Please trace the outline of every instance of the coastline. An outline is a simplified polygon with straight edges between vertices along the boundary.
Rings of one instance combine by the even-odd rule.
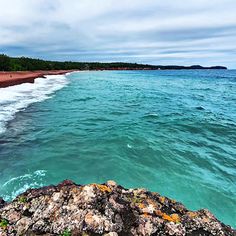
[[[136,70],[176,70],[174,67],[173,69],[167,67],[164,69],[158,68],[152,69],[154,68],[130,68],[126,67],[122,68],[123,67],[114,68],[110,67],[112,68],[105,68],[107,69],[102,68],[98,69],[87,69],[89,70],[84,69],[80,70],[76,69],[70,70],[48,70],[28,71],[0,71],[0,88],[4,88],[7,87],[21,84],[26,83],[34,83],[35,78],[45,78],[46,75],[60,75],[69,73],[77,71],[110,71],[131,70],[135,71]],[[193,67],[178,69],[177,70],[187,70],[192,69],[196,70],[200,68],[197,67],[196,68],[192,66]],[[210,68],[209,69],[214,69],[214,67]],[[202,69],[206,69],[208,68],[201,68]]]
[[[34,80],[37,78],[41,77],[45,78],[46,75],[59,75],[69,73],[74,71],[76,70],[50,70],[48,71],[29,71],[5,72],[0,72],[0,88],[4,88],[7,87],[17,85],[24,83],[34,83]]]
[[[6,122],[6,130],[7,130],[2,139],[1,148],[3,147],[1,154],[1,159],[2,173],[6,173],[6,177],[2,178],[1,184],[2,186],[9,181],[9,183],[1,191],[1,196],[6,200],[14,199],[20,189],[25,190],[33,183],[36,182],[38,186],[31,186],[34,187],[41,187],[38,185],[46,185],[45,180],[50,174],[46,173],[47,171],[58,175],[58,179],[63,179],[66,172],[66,175],[73,179],[77,178],[78,173],[82,176],[78,178],[90,179],[83,183],[93,182],[93,178],[101,175],[100,169],[104,174],[105,172],[103,181],[111,178],[109,170],[113,171],[112,175],[116,175],[116,173],[122,173],[122,179],[116,179],[124,184],[126,184],[125,180],[128,179],[130,174],[125,174],[126,170],[122,165],[115,169],[112,169],[116,160],[126,160],[131,159],[134,163],[125,162],[127,168],[133,171],[132,175],[135,175],[135,187],[144,185],[148,188],[155,190],[155,188],[167,195],[171,196],[173,194],[168,192],[168,189],[174,192],[174,196],[177,199],[181,199],[181,201],[189,204],[188,207],[195,209],[202,206],[207,207],[215,213],[224,222],[232,222],[230,224],[235,227],[235,222],[231,221],[234,217],[232,209],[233,209],[234,200],[232,196],[233,191],[229,188],[225,191],[225,186],[229,187],[231,186],[228,182],[227,176],[224,182],[219,183],[214,180],[206,180],[205,176],[201,179],[197,173],[202,173],[201,168],[199,172],[195,165],[193,170],[191,167],[191,162],[187,163],[185,161],[189,158],[189,151],[185,156],[181,151],[181,157],[177,150],[174,155],[178,158],[178,164],[174,163],[173,165],[168,161],[167,163],[155,168],[155,177],[152,173],[153,169],[153,165],[149,165],[150,163],[146,162],[146,163],[134,160],[130,158],[129,153],[134,152],[143,159],[143,149],[148,155],[149,153],[145,150],[153,150],[150,156],[145,154],[145,159],[151,158],[159,164],[160,155],[156,155],[155,149],[156,145],[170,143],[170,146],[164,146],[162,154],[164,158],[166,149],[167,156],[172,146],[171,145],[176,140],[183,140],[180,144],[181,150],[183,146],[181,145],[189,142],[189,135],[183,136],[194,128],[199,131],[197,137],[193,136],[191,140],[198,142],[200,136],[210,140],[210,136],[206,135],[207,130],[212,131],[211,120],[206,122],[204,129],[199,130],[198,125],[192,126],[179,136],[174,136],[173,139],[165,139],[166,134],[170,131],[167,129],[158,129],[163,135],[159,136],[153,136],[157,141],[150,144],[150,140],[146,133],[152,132],[153,127],[155,128],[157,119],[160,124],[170,124],[169,121],[172,122],[172,116],[169,118],[162,115],[166,113],[166,109],[159,113],[154,113],[155,109],[151,114],[149,107],[156,104],[157,98],[160,105],[159,107],[165,107],[168,103],[166,105],[166,99],[160,99],[152,96],[153,94],[146,93],[145,96],[151,95],[151,99],[144,100],[142,96],[140,100],[134,99],[133,102],[127,105],[136,105],[137,101],[141,101],[145,104],[149,104],[148,109],[138,109],[142,111],[136,114],[140,117],[139,122],[138,129],[135,129],[135,125],[132,126],[132,130],[133,136],[124,137],[122,133],[123,129],[119,134],[117,131],[106,133],[101,145],[91,145],[92,141],[100,137],[100,130],[96,133],[87,139],[85,143],[89,150],[88,158],[88,162],[76,164],[79,162],[73,160],[73,155],[80,155],[80,151],[75,153],[75,147],[73,141],[83,132],[87,137],[88,131],[87,126],[81,129],[82,125],[87,123],[90,118],[102,127],[101,131],[106,132],[109,128],[109,124],[107,120],[111,120],[112,125],[120,128],[119,124],[126,124],[119,121],[122,119],[117,119],[118,115],[122,118],[120,111],[122,111],[119,104],[123,105],[123,99],[120,99],[118,103],[113,103],[113,98],[111,99],[112,103],[105,103],[104,101],[108,100],[109,91],[112,85],[113,90],[112,91],[115,98],[116,93],[119,96],[125,92],[127,92],[127,87],[133,85],[133,90],[128,91],[135,91],[129,95],[133,98],[136,93],[137,95],[137,87],[142,87],[143,83],[139,83],[144,79],[138,80],[134,80],[138,77],[137,73],[128,73],[132,75],[127,83],[127,80],[121,80],[121,74],[125,79],[127,73],[116,73],[119,75],[114,79],[110,80],[109,76],[104,76],[104,73],[90,73],[94,75],[94,77],[92,77],[89,72],[84,75],[79,73],[74,73],[72,80],[63,75],[53,76],[48,76],[49,79],[40,78],[36,79],[34,84],[24,84],[17,86],[10,87],[6,89],[1,89],[1,97],[6,98],[6,102],[3,102],[1,107],[6,107],[6,111],[12,111],[11,107],[16,107],[13,103],[10,108],[7,99],[13,100],[11,95],[15,95],[14,101],[24,102],[25,97],[28,97],[24,106],[16,108],[20,111],[24,109],[28,106],[27,102],[43,101],[39,99],[48,99],[44,97],[55,97],[57,99],[44,103],[38,104],[35,110],[33,105],[30,109],[22,112],[16,116],[13,113],[12,117],[17,119],[12,122]],[[172,94],[180,94],[175,91],[179,91],[181,95],[181,100],[185,100],[190,94],[195,95],[202,94],[206,98],[211,96],[212,92],[210,88],[214,88],[214,94],[218,94],[219,100],[223,95],[219,97],[219,91],[226,91],[232,83],[226,83],[227,79],[214,80],[213,78],[217,78],[217,71],[215,75],[207,74],[212,76],[204,86],[201,86],[201,91],[198,87],[199,83],[205,80],[205,78],[198,80],[195,79],[199,76],[198,72],[191,78],[185,81],[185,94],[180,89],[178,75],[177,73],[175,80],[167,78],[162,80],[162,83],[156,83],[156,88],[154,85],[153,80],[147,80],[156,73],[150,73],[150,77],[145,77],[146,86],[151,87],[152,88],[151,93],[154,89],[156,92],[161,87],[168,88],[173,85],[171,94],[168,98],[173,96],[173,101],[177,98]],[[104,172],[104,163],[100,157],[95,155],[92,157],[93,165],[91,165],[91,159],[89,159],[90,153],[95,153],[98,148],[106,153],[105,150],[120,150],[122,154],[124,149],[128,154],[128,156],[114,155],[114,159],[110,158],[112,165],[110,166],[106,166]],[[207,100],[211,103],[201,103],[202,96],[199,100],[199,105],[202,105],[202,110],[198,109],[195,104],[191,107],[192,109],[190,115],[194,113],[197,118],[190,120],[194,123],[198,124],[198,120],[201,114],[205,114],[205,109],[207,112],[207,105],[212,104],[210,99]],[[88,118],[79,122],[78,121],[77,117],[81,117],[81,115],[93,105],[95,100],[93,96],[98,98],[99,104],[104,104],[107,108],[106,110],[102,110],[103,114],[99,113],[100,109],[96,110],[93,108],[90,114],[85,113]],[[64,80],[66,88],[54,96],[54,91],[48,94],[48,90],[52,87],[59,85]],[[176,107],[171,108],[171,112],[176,118],[176,114],[185,114],[188,113],[189,106],[187,109],[180,109]],[[18,165],[19,155],[21,159],[21,152],[23,157],[33,157],[31,161],[26,161],[22,167]],[[119,112],[112,119],[107,115],[111,105],[118,108],[114,110]],[[34,170],[45,171],[45,174],[37,176],[31,171],[25,171],[26,164],[30,169],[32,165]],[[66,131],[69,131],[67,136],[65,136],[61,139],[53,138],[65,133],[64,129],[59,127],[70,127]],[[142,127],[141,133],[145,130],[145,139],[140,139],[136,141],[137,136],[139,136],[139,127]],[[214,162],[210,162],[210,158],[202,158],[204,161],[200,164],[211,163],[210,169],[215,166]],[[122,142],[118,139],[111,143],[110,141],[113,136],[118,134],[122,137]],[[102,97],[100,92],[96,93],[96,88],[103,88],[106,96]],[[108,82],[109,86],[104,86],[104,80],[98,80],[99,76],[105,77]],[[228,129],[224,129],[224,134],[232,133],[232,126],[229,126]],[[48,165],[55,157],[55,152],[58,157],[53,166]],[[220,82],[226,85],[216,90],[215,87]],[[189,150],[196,151],[195,144],[188,146]],[[75,126],[70,124],[76,124],[81,123],[77,132],[75,132]],[[71,111],[74,106],[74,111],[76,110],[80,112],[71,114],[67,111]],[[13,90],[13,94],[9,93],[10,96],[4,96],[4,93]],[[49,146],[54,148],[49,150],[53,154],[49,154],[46,149]],[[203,204],[196,207],[192,207],[198,202],[203,202]],[[94,119],[98,117],[105,117],[105,119],[101,119],[101,122]],[[221,154],[218,156],[224,158],[224,151],[220,150]],[[184,119],[179,123],[175,123],[177,126],[185,120],[185,118],[191,116],[184,116]],[[142,171],[140,167],[140,163],[147,168],[141,168],[147,170]],[[183,185],[182,186],[180,174],[184,177]],[[18,91],[22,88],[22,95],[20,98]],[[171,173],[171,177],[169,171],[165,171],[165,167],[169,170],[175,170]],[[170,213],[164,209],[163,212],[170,216]],[[231,167],[231,160],[228,161],[227,166]],[[226,138],[224,142],[225,148],[228,143]],[[218,103],[219,107],[224,106],[224,103]],[[41,158],[45,158],[46,161],[42,164]],[[221,123],[219,122],[214,125],[220,127]],[[38,87],[39,82],[43,83],[43,86]],[[104,129],[104,120],[108,129]],[[209,152],[211,148],[204,149],[204,151]],[[177,168],[180,166],[185,166],[185,163],[187,168]],[[90,172],[95,174],[92,176],[86,174]],[[223,180],[223,175],[219,174],[219,178]],[[190,196],[186,202],[185,195]],[[69,158],[65,158],[64,150],[66,150],[66,155]],[[11,199],[7,199],[8,196],[14,195]],[[182,130],[183,126],[179,126],[178,130]],[[42,130],[41,134],[37,136],[39,130]],[[35,98],[36,94],[40,94],[40,97]],[[38,91],[35,93],[29,93],[29,91]],[[47,184],[54,183],[52,179]],[[75,101],[74,95],[78,91]],[[60,122],[59,116],[64,118]],[[52,128],[54,132],[47,132]],[[93,116],[92,114],[99,114],[99,116]],[[219,135],[219,144],[221,140],[221,136]],[[219,207],[220,205],[224,205],[223,209]],[[209,201],[214,202],[214,204],[209,204]],[[129,111],[131,106],[130,106],[126,107]],[[56,113],[51,112],[55,108]],[[70,116],[69,121],[66,112]],[[207,175],[210,171],[207,167]],[[210,187],[210,188],[206,187],[206,182]],[[194,186],[198,186],[195,192]],[[215,190],[211,187],[216,185]],[[44,92],[42,94],[38,93],[40,91]],[[62,153],[62,155],[57,155],[57,153]],[[158,183],[158,179],[163,180]],[[231,143],[229,139],[229,148]],[[134,168],[133,166],[138,166],[138,168]],[[117,87],[113,86],[118,83]],[[111,75],[109,71],[107,75]],[[120,89],[124,86],[124,90]],[[231,96],[230,92],[227,96]],[[71,103],[74,99],[75,103]],[[65,113],[61,113],[61,111],[65,111]],[[163,120],[159,118],[163,116]],[[212,135],[216,135],[215,131]],[[201,150],[199,150],[199,154],[201,154]],[[85,170],[85,174],[83,174],[83,170]],[[190,172],[194,172],[194,174],[190,174]],[[131,183],[127,181],[127,185]],[[221,188],[217,188],[220,184]],[[21,201],[25,201],[24,197]],[[180,117],[177,115],[177,120]],[[133,118],[130,115],[128,118]],[[78,179],[75,181],[81,182]],[[122,84],[118,81],[124,82]],[[125,123],[128,119],[126,117]],[[44,144],[46,139],[46,146]],[[56,166],[58,162],[60,165]],[[124,173],[120,171],[125,170]],[[165,189],[167,185],[167,192]],[[157,218],[159,216],[153,215]],[[141,74],[147,74],[141,72]],[[89,87],[87,82],[87,80],[89,83]],[[233,101],[233,95],[232,97],[232,103]],[[105,99],[101,100],[101,97]],[[191,102],[192,100],[186,100]],[[4,115],[4,109],[2,113]],[[228,114],[226,111],[226,117]],[[117,122],[114,120],[120,120]],[[94,127],[90,128],[94,130]],[[20,140],[26,140],[23,142]],[[109,148],[107,145],[109,142]],[[141,152],[137,151],[141,149]],[[37,155],[33,154],[37,152]],[[18,168],[15,168],[16,164]],[[200,168],[203,165],[199,165]],[[217,175],[217,172],[213,173]],[[151,187],[153,186],[159,186],[157,187]],[[226,191],[230,193],[228,195]],[[198,200],[197,196],[200,196]],[[197,84],[196,87],[193,85]],[[196,196],[196,200],[195,199],[194,195]],[[16,134],[14,131],[16,129]],[[150,169],[145,169],[150,167]],[[141,178],[139,179],[139,174]],[[95,181],[100,181],[99,179]],[[66,231],[67,226],[65,226]],[[124,113],[124,116],[127,117]],[[166,98],[166,96],[162,97]]]

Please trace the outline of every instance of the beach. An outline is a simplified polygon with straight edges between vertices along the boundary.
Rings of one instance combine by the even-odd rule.
[[[30,71],[6,72],[0,72],[0,88],[8,87],[9,86],[18,85],[24,83],[34,83],[35,78],[44,77],[47,75],[59,75],[68,73],[74,71],[72,70],[50,70],[48,71]]]

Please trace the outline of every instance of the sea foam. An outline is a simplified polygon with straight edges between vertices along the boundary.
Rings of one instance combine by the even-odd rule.
[[[34,83],[25,83],[5,88],[0,88],[0,134],[6,130],[6,126],[7,122],[13,119],[16,113],[24,109],[33,103],[42,101],[47,99],[56,91],[61,89],[68,84],[68,79],[63,75],[49,75],[44,78],[37,78]]]
[[[4,200],[8,201],[15,198],[17,196],[30,188],[37,188],[42,187],[44,183],[43,180],[46,174],[46,170],[36,170],[36,171],[12,178],[3,184],[0,188],[0,190],[4,193],[2,197],[4,198]],[[10,191],[8,190],[9,188],[10,190]]]

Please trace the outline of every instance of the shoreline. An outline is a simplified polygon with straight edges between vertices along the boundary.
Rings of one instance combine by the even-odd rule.
[[[48,71],[29,71],[5,72],[0,72],[0,88],[4,88],[7,87],[21,84],[26,83],[34,83],[34,80],[41,77],[41,78],[45,78],[46,75],[60,75],[76,71],[74,70],[50,70]]]
[[[104,68],[98,69],[80,70],[76,69],[70,70],[48,70],[28,71],[0,71],[0,88],[4,88],[7,87],[21,84],[26,83],[34,83],[34,80],[41,77],[41,78],[45,78],[45,76],[50,75],[61,75],[69,73],[79,71],[77,72],[90,71],[126,71],[130,70],[134,71],[141,70],[145,71],[150,70],[174,70],[172,69],[161,69],[141,68],[128,68],[124,67],[126,68],[116,68],[102,69]],[[179,70],[190,70],[188,69],[176,69]]]

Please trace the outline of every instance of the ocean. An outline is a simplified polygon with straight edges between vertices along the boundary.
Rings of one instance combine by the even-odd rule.
[[[101,183],[111,179],[128,188],[143,187],[179,201],[192,210],[207,208],[226,224],[236,227],[236,70],[182,70],[178,71],[93,71],[72,73],[64,76],[48,76],[47,79],[38,78],[34,84],[24,84],[0,89],[0,196],[9,201],[27,189],[52,184],[56,184],[65,179],[70,179],[79,184],[83,184],[96,182]]]

